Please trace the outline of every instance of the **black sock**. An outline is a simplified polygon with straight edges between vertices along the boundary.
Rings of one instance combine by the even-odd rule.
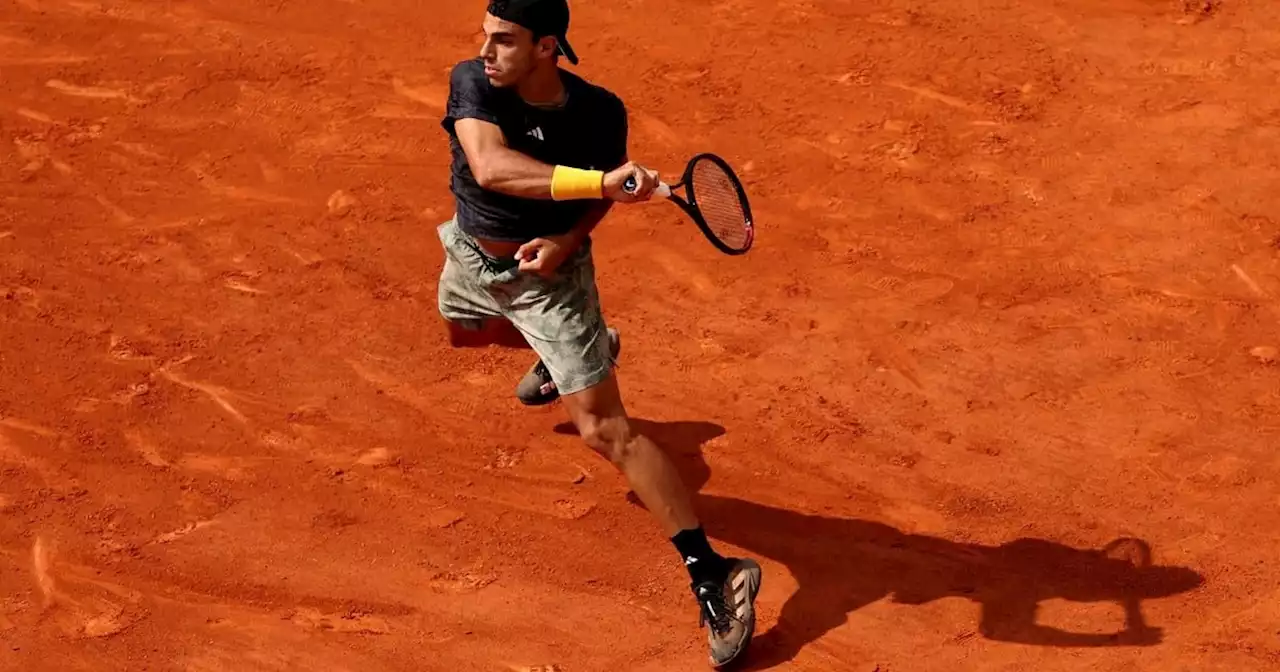
[[[700,525],[698,528],[683,530],[671,538],[685,565],[695,585],[705,582],[722,583],[727,576],[729,562],[712,549],[703,529]]]

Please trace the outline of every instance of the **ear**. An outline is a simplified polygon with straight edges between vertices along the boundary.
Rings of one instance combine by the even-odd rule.
[[[553,57],[558,51],[557,39],[553,36],[543,36],[536,41],[535,48],[536,54],[540,57],[549,58]]]

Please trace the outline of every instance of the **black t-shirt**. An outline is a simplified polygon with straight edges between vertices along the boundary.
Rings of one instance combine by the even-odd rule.
[[[455,119],[474,118],[499,125],[509,147],[547,164],[608,171],[625,163],[628,125],[625,107],[616,95],[565,70],[560,73],[568,94],[563,106],[552,108],[536,107],[525,102],[514,89],[493,87],[486,77],[482,60],[478,58],[459,63],[452,69],[449,99],[442,125],[449,135],[452,156],[451,185],[456,201],[458,226],[469,235],[495,240],[525,242],[534,238],[565,233],[572,229],[595,203],[590,200],[557,201],[517,197],[481,188],[475,180],[454,130]]]

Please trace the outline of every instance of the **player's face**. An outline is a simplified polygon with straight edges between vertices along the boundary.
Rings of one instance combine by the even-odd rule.
[[[516,84],[535,68],[539,59],[548,57],[554,46],[554,40],[548,37],[535,42],[532,32],[525,28],[486,13],[483,24],[484,40],[480,53],[485,65],[486,75],[492,85],[502,87]]]

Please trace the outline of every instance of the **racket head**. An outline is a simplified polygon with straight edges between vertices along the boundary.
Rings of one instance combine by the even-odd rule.
[[[711,243],[723,253],[731,255],[745,254],[753,246],[755,235],[754,222],[749,200],[740,179],[724,159],[712,153],[700,153],[690,160],[680,182],[688,194],[689,211],[696,223]]]

